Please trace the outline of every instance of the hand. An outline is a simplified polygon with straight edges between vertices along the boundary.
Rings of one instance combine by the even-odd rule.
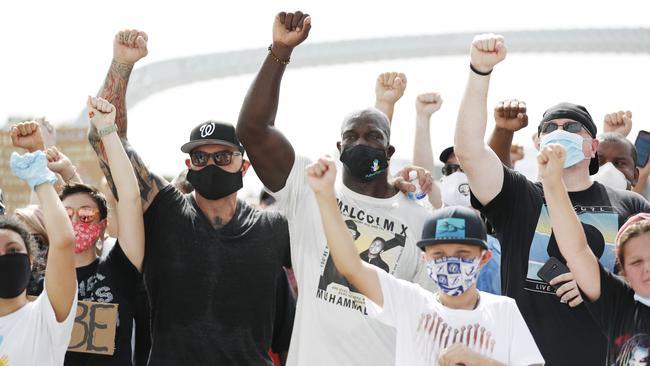
[[[478,71],[485,72],[489,72],[493,69],[495,65],[504,60],[507,52],[503,36],[489,33],[491,34],[483,34],[475,36],[471,45],[470,54],[471,63]]]
[[[114,39],[113,46],[113,59],[119,63],[134,64],[139,60],[147,55],[148,51],[147,47],[148,37],[146,33],[138,30],[124,30],[117,33]]]
[[[111,126],[115,123],[116,109],[111,103],[104,99],[97,97],[90,97],[89,95],[87,103],[88,114],[91,122],[96,129],[99,130],[103,128]]]
[[[428,119],[434,113],[439,110],[443,102],[443,101],[439,93],[425,93],[417,96],[416,101],[416,114],[424,116]]]
[[[303,14],[300,10],[293,13],[280,12],[276,15],[273,26],[273,51],[276,56],[282,59],[288,59],[292,50],[307,38],[311,27],[311,17],[307,14]]]
[[[45,148],[40,128],[39,123],[35,121],[29,121],[16,124],[11,127],[10,135],[11,137],[13,146],[26,149],[30,152],[41,150]]]
[[[326,156],[307,166],[306,170],[308,183],[309,185],[315,193],[334,193],[334,185],[336,177],[336,166],[334,161],[330,156]]]
[[[538,155],[539,171],[539,175],[543,182],[545,183],[550,180],[560,180],[562,176],[564,168],[564,163],[566,155],[565,149],[560,144],[549,144],[544,146]]]
[[[430,172],[423,168],[415,166],[407,166],[396,174],[391,183],[393,186],[395,188],[403,193],[413,192],[417,191],[415,185],[409,182],[409,175],[410,171],[416,171],[421,189],[424,193],[429,194],[432,188],[433,180]]]
[[[650,158],[648,158],[644,167],[640,167],[639,170],[639,178],[643,177],[647,177],[650,176]]]
[[[376,103],[383,103],[393,105],[403,96],[407,83],[406,74],[394,72],[387,72],[379,75],[376,81],[375,93],[376,95]]]
[[[632,111],[621,111],[605,115],[604,119],[603,128],[604,132],[616,132],[621,134],[626,137],[627,137],[630,132],[632,128]]]
[[[44,150],[48,161],[47,166],[51,171],[58,174],[65,180],[71,177],[75,174],[75,169],[72,163],[68,157],[62,153],[54,146]]]
[[[549,283],[551,285],[555,285],[561,283],[566,282],[556,290],[556,294],[560,299],[560,303],[567,303],[571,307],[575,307],[579,305],[583,302],[578,286],[571,272],[567,272],[552,279]]]
[[[513,99],[499,102],[495,107],[494,112],[496,127],[499,128],[510,131],[515,132],[527,126],[528,124],[527,108],[525,102]]]
[[[442,366],[451,366],[462,365],[467,366],[482,365],[486,364],[486,359],[482,356],[461,343],[454,343],[442,351],[438,356],[437,365]]]
[[[36,118],[36,122],[38,122],[41,128],[41,132],[45,148],[46,147],[50,147],[56,145],[56,130],[54,126],[48,121],[44,117]]]
[[[517,163],[516,162],[524,159],[525,155],[523,146],[518,144],[512,144],[510,150],[510,156],[511,162],[512,164]]]

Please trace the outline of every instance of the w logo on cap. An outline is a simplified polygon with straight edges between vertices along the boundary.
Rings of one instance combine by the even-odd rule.
[[[200,133],[202,138],[204,138],[208,136],[211,136],[215,129],[215,124],[211,122],[205,124],[200,127]]]

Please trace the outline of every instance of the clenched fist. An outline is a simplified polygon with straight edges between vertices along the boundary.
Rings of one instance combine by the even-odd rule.
[[[321,158],[317,161],[311,164],[306,167],[307,180],[309,185],[315,193],[326,193],[328,192],[333,193],[337,172],[334,160],[329,155]]]
[[[564,163],[566,156],[566,151],[560,144],[548,144],[542,148],[538,156],[539,171],[539,175],[543,182],[554,181],[561,179],[564,168]]]
[[[62,153],[54,146],[52,146],[45,151],[48,162],[47,166],[51,171],[60,175],[65,179],[74,175],[75,173],[75,169],[72,163],[69,158]]]
[[[394,105],[403,95],[407,84],[406,74],[394,72],[387,72],[379,75],[376,82],[375,92],[376,96],[376,102]]]
[[[510,131],[515,132],[527,126],[528,124],[527,108],[525,102],[514,99],[499,102],[495,107],[494,111],[494,115],[496,127]]]
[[[504,60],[507,52],[503,36],[490,33],[491,34],[483,34],[475,36],[471,45],[470,53],[471,63],[472,66],[479,71],[486,73],[492,71],[495,65]]]
[[[279,58],[284,60],[288,59],[292,49],[304,41],[308,36],[311,26],[311,17],[307,14],[305,14],[300,11],[293,13],[280,12],[276,15],[273,26],[273,53]]]
[[[144,32],[136,30],[123,30],[116,34],[113,45],[113,59],[119,63],[134,64],[139,60],[148,54],[147,46],[148,38],[147,34]]]
[[[41,132],[39,123],[35,121],[29,121],[16,124],[11,127],[10,136],[11,137],[13,146],[26,149],[27,151],[32,152],[39,150],[43,150],[45,148]]]
[[[630,132],[632,128],[632,111],[620,111],[614,113],[606,114],[604,118],[604,123],[603,128],[604,132],[616,132],[621,134],[626,137]]]
[[[418,95],[416,99],[416,114],[424,116],[428,118],[434,113],[439,110],[443,102],[443,101],[439,93],[432,92],[434,93],[426,93]]]
[[[115,121],[116,109],[111,103],[104,99],[96,97],[90,97],[89,95],[87,103],[88,114],[91,122],[96,129],[99,130],[103,128],[109,127],[113,125]]]

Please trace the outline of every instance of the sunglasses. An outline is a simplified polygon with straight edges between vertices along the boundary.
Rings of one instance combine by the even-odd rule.
[[[442,168],[442,173],[445,177],[446,176],[450,175],[458,171],[463,171],[459,164],[445,164]]]
[[[100,217],[99,209],[98,208],[83,206],[85,207],[81,207],[74,209],[67,206],[66,211],[70,220],[72,220],[75,214],[75,212],[79,220],[84,223],[90,223],[94,221]]]
[[[581,123],[574,121],[569,121],[562,125],[558,125],[557,123],[553,122],[546,122],[541,126],[540,133],[549,133],[554,131],[560,128],[565,131],[572,133],[578,133],[585,127]]]
[[[193,165],[197,167],[203,167],[207,165],[211,156],[216,165],[221,166],[225,166],[230,164],[233,160],[233,156],[237,157],[241,157],[242,153],[237,151],[233,152],[227,150],[210,153],[198,150],[200,151],[194,151],[190,153],[190,158]]]

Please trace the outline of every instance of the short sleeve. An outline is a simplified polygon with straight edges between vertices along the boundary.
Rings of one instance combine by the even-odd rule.
[[[617,323],[617,319],[622,318],[625,313],[622,309],[633,309],[635,303],[633,290],[615,275],[609,272],[603,268],[602,264],[599,263],[600,281],[601,292],[599,298],[592,302],[585,300],[584,302],[588,310],[598,325],[605,334],[608,334],[613,324]],[[586,298],[583,293],[583,298]]]
[[[308,158],[296,155],[293,165],[284,187],[277,192],[273,192],[266,188],[265,189],[276,199],[279,210],[290,220],[296,217],[301,206],[304,202],[305,197],[313,193],[307,183],[305,169],[311,162]]]
[[[508,365],[521,366],[536,364],[544,364],[544,360],[533,338],[531,333],[520,312],[514,300],[508,298],[508,303],[510,310],[512,322],[512,327],[510,349],[509,360]]]
[[[175,188],[172,184],[169,184],[162,188],[156,195],[154,199],[144,213],[144,218],[154,220],[156,216],[160,214],[164,215],[174,211],[169,208],[176,208],[180,211],[186,202],[182,193]]]
[[[370,317],[374,318],[387,325],[394,327],[398,326],[400,314],[414,314],[423,304],[426,300],[425,290],[418,285],[395,277],[382,270],[377,268],[375,269],[380,283],[383,299],[383,307],[366,298],[367,310]]]
[[[67,318],[62,322],[58,322],[48,295],[47,292],[47,286],[45,285],[43,291],[35,301],[36,310],[41,314],[41,323],[42,329],[46,329],[49,335],[52,346],[67,346],[70,341],[74,320],[77,309],[77,290],[75,285],[74,300]]]
[[[485,206],[481,204],[471,191],[471,202],[473,207],[479,210],[485,215],[497,233],[509,229],[509,225],[522,213],[516,207],[526,207],[529,212],[537,212],[543,203],[541,192],[541,187],[537,186],[520,173],[508,168],[504,166],[504,179],[501,191]]]

